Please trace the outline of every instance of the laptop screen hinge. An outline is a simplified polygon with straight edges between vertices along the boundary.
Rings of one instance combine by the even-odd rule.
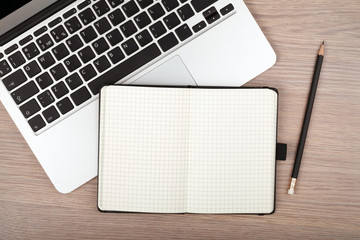
[[[28,19],[7,32],[0,36],[0,46],[2,46],[13,39],[20,35],[31,28],[43,21],[62,9],[67,6],[71,3],[77,1],[75,0],[60,0],[46,8],[41,11]]]

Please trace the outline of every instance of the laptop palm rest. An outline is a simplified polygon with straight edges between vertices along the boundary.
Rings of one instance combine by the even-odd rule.
[[[174,85],[189,86],[189,85],[193,86],[197,85],[187,68],[179,56],[175,56],[151,71],[147,73],[130,84],[137,85],[167,85],[165,86]]]

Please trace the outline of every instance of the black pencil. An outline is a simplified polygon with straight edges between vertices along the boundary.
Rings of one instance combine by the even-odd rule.
[[[295,194],[295,187],[298,176],[299,171],[305,144],[309,125],[313,106],[315,98],[318,83],[320,75],[323,60],[324,56],[324,41],[319,50],[317,59],[314,73],[311,87],[309,95],[308,100],[306,111],[304,119],[300,138],[294,165],[292,173],[290,187],[287,194]]]

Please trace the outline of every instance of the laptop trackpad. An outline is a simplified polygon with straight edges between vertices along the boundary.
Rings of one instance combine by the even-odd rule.
[[[135,85],[165,85],[165,86],[169,85],[186,86],[190,85],[195,86],[197,85],[187,68],[179,56],[175,56],[166,62],[157,67],[143,76],[131,83]]]

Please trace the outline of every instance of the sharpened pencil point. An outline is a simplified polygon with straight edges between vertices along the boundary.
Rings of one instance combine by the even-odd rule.
[[[324,56],[324,40],[319,50],[318,55]]]

